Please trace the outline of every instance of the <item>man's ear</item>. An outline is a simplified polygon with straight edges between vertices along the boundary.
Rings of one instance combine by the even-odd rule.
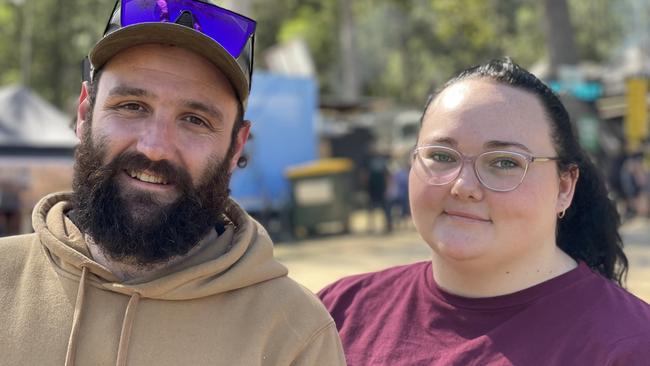
[[[243,153],[244,147],[249,138],[250,132],[251,122],[245,119],[242,126],[239,130],[236,139],[232,142],[236,144],[235,152],[232,159],[230,163],[230,172],[232,173],[237,166],[237,162]]]
[[[579,168],[576,166],[572,166],[566,171],[560,173],[559,188],[558,197],[556,205],[556,211],[558,214],[564,211],[570,207],[575,191],[576,185],[579,178]]]
[[[76,120],[76,126],[75,131],[78,138],[80,139],[82,138],[84,129],[87,128],[87,118],[89,117],[90,107],[91,109],[90,102],[88,96],[89,83],[85,80],[81,85],[81,89],[80,94],[78,100],[77,115]]]

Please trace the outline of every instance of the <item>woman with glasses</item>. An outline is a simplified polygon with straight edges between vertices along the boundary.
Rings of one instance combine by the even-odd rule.
[[[499,59],[463,71],[429,99],[423,114],[409,180],[411,212],[418,232],[432,250],[432,260],[342,279],[321,291],[320,297],[336,321],[350,365],[650,365],[650,306],[621,288],[628,266],[618,231],[619,217],[608,196],[602,177],[578,143],[566,111],[557,97],[537,78],[508,59]]]

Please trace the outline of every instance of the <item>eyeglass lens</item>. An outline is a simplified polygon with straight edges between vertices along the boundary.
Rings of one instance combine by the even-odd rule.
[[[499,191],[505,191],[514,189],[521,183],[527,170],[528,160],[524,155],[513,152],[501,151],[493,151],[484,153],[474,158],[465,158],[453,149],[442,147],[431,146],[417,148],[417,159],[416,174],[419,170],[420,176],[427,184],[442,185],[450,183],[458,177],[461,171],[464,160],[471,160],[474,165],[474,170],[479,180],[486,188]]]

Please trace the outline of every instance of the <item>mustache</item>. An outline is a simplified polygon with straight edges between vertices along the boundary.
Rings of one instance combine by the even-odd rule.
[[[145,171],[160,176],[169,184],[177,185],[184,187],[191,185],[191,178],[189,174],[185,169],[176,166],[167,160],[153,161],[148,158],[142,153],[132,151],[128,151],[121,154],[116,157],[108,164],[104,167],[112,177],[122,171]]]

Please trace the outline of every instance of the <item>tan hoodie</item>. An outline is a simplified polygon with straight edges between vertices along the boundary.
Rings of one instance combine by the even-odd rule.
[[[65,214],[70,209],[69,194],[56,194],[45,197],[37,204],[33,216],[35,234],[0,239],[0,365],[7,365],[246,365],[346,365],[334,323],[320,302],[309,292],[287,277],[287,269],[273,259],[271,242],[264,229],[234,203],[226,214],[235,225],[228,225],[225,232],[191,256],[151,278],[134,283],[122,282],[106,268],[92,260],[82,234]]]

